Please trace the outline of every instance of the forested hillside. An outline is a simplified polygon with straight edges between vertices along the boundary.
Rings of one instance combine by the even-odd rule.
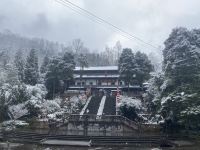
[[[182,28],[175,28],[171,33],[168,38],[165,42],[165,47],[163,51],[163,55],[164,59],[163,64],[163,70],[160,74],[155,74],[151,80],[150,78],[150,83],[147,98],[149,100],[149,110],[152,114],[152,116],[161,115],[160,120],[161,118],[165,119],[165,123],[174,128],[179,129],[183,128],[190,129],[199,129],[200,124],[199,120],[200,114],[200,67],[200,29],[189,30],[181,27]]]

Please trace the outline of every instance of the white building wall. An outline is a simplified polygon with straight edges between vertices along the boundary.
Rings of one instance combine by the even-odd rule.
[[[86,81],[86,85],[92,85],[90,84],[91,82],[93,86],[94,85],[96,85],[96,79],[87,79]]]
[[[98,85],[98,80],[100,80],[101,81],[101,85],[104,86],[108,86],[106,85],[110,86],[113,84],[110,82],[105,82],[105,79],[103,83],[102,80],[100,79],[82,79],[82,82],[86,83],[83,85],[88,85],[86,86],[92,85],[90,84],[91,82],[93,86],[94,84],[95,86]],[[75,85],[79,85],[77,84],[81,82],[80,79],[76,79],[75,81]],[[119,81],[123,84],[120,85],[120,82],[119,85],[120,86],[126,85],[125,84],[124,81]],[[118,81],[116,79],[115,84],[116,87],[118,85]]]
[[[85,85],[90,85],[90,82],[92,82],[92,85],[96,85],[96,79],[82,79],[82,82],[85,82]],[[79,85],[77,84],[81,82],[80,79],[76,79],[75,81],[75,85]]]

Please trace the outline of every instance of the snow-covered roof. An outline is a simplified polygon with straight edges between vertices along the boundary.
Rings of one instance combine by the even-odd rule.
[[[117,88],[117,85],[107,85],[109,86],[105,85],[98,86],[92,85],[82,86],[78,86],[74,85],[76,86],[69,86],[69,89],[79,89],[87,87],[87,86],[90,87],[90,86],[93,87],[100,89],[104,89],[109,88],[107,89],[112,88]],[[129,86],[130,89],[131,88],[137,88],[135,89],[141,88],[141,87],[137,85],[132,85],[134,86]],[[120,89],[127,88],[129,88],[126,86],[119,86],[118,88]]]
[[[96,67],[88,67],[86,68],[85,66],[84,70],[118,70],[118,66],[98,66]],[[78,70],[76,71],[80,70],[80,67],[76,67],[75,70]]]
[[[119,78],[119,75],[115,74],[111,75],[82,75],[82,78]],[[74,78],[80,78],[80,75],[74,75]]]

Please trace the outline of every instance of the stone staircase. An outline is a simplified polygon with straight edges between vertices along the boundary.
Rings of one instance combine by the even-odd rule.
[[[89,114],[97,114],[99,107],[102,97],[103,96],[93,96],[90,101],[84,113],[84,115]]]
[[[139,131],[139,126],[136,122],[132,121],[125,117],[118,115],[116,115],[116,98],[113,96],[101,96],[97,95],[99,96],[92,96],[86,107],[81,111],[85,113],[77,114],[73,114],[68,118],[69,124],[71,123],[70,127],[69,128],[73,129],[76,127],[71,127],[76,124],[76,126],[82,126],[82,130],[90,130],[90,126],[96,130],[95,126],[92,125],[96,124],[100,129],[103,125],[103,128],[108,128],[105,130],[109,130],[109,126],[111,128],[120,127],[118,128],[123,128],[123,130],[137,132]],[[86,127],[87,126],[88,129],[85,129]],[[115,129],[116,131],[118,130],[116,129]]]
[[[91,146],[133,146],[146,145],[144,144],[155,146],[160,146],[163,142],[165,143],[169,143],[168,139],[169,140],[173,140],[177,138],[173,137],[168,137],[160,135],[155,135],[145,136],[139,135],[141,136],[93,136],[73,135],[58,135],[60,134],[51,135],[43,133],[32,132],[28,131],[16,131],[18,132],[14,132],[6,133],[6,139],[8,139],[8,141],[17,142],[22,142],[40,144],[42,141],[47,140],[57,140],[59,143],[59,140],[66,141],[80,141],[78,142],[85,141],[90,141],[91,143],[90,147]]]
[[[115,97],[111,96],[108,96],[106,99],[103,111],[104,116],[105,115],[115,115],[116,113],[116,102]]]
[[[91,99],[87,105],[87,107],[82,110],[80,115],[99,115],[100,113],[98,112],[101,112],[101,116],[102,115],[115,115],[116,113],[116,102],[115,97],[111,96],[92,96]],[[103,104],[103,107],[100,105]],[[103,102],[105,103],[102,103]],[[103,110],[100,110],[101,109]]]

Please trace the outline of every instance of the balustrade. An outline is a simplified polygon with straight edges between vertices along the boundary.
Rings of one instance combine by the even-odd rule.
[[[138,124],[135,122],[125,117],[118,115],[100,115],[102,116],[94,115],[81,115],[73,114],[69,116],[68,121],[71,122],[69,121],[76,122],[76,121],[83,122],[95,122],[99,123],[97,122],[113,123],[122,123],[126,125],[130,126],[137,129],[138,128]]]

